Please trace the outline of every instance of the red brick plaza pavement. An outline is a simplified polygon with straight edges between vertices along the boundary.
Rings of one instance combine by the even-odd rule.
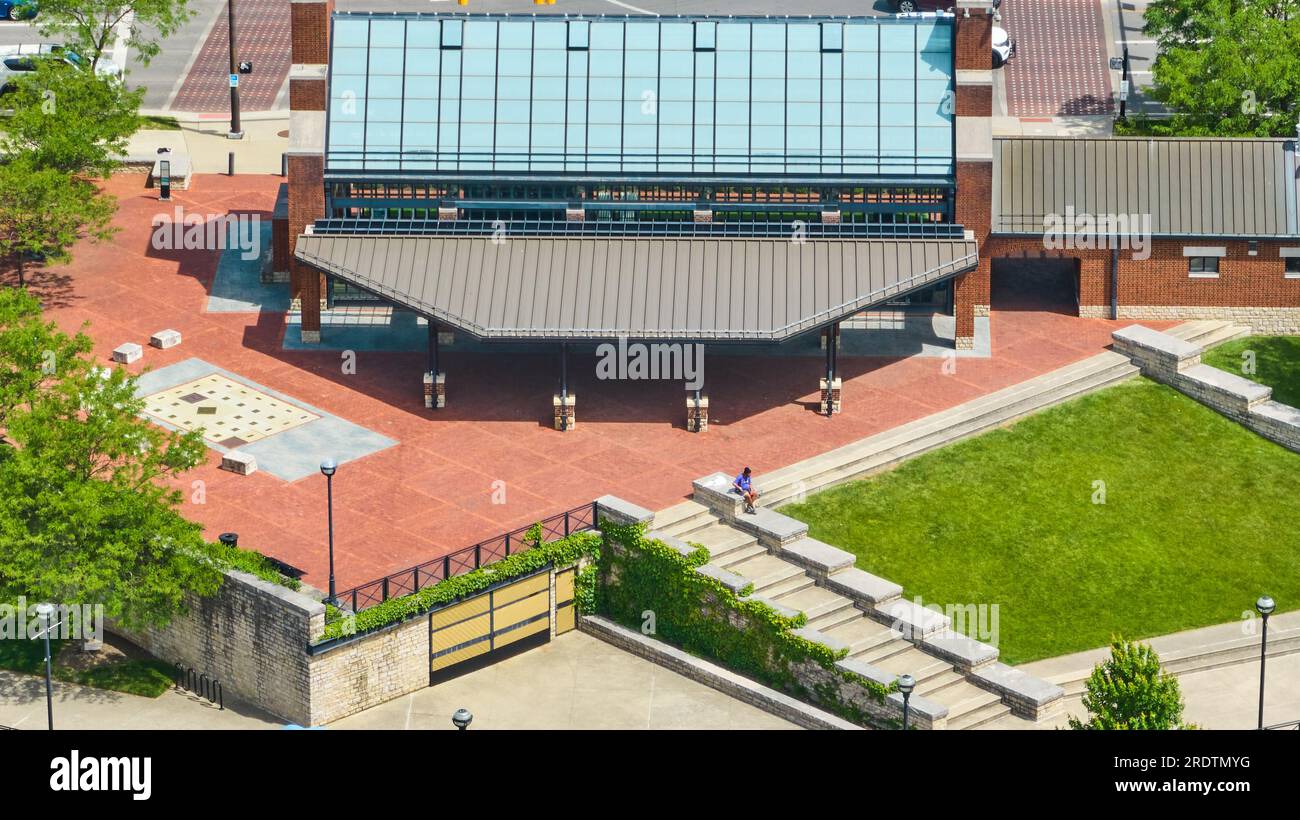
[[[240,76],[240,111],[260,111],[272,109],[276,98],[287,77],[290,64],[290,3],[286,0],[239,0],[236,21],[237,59],[253,62],[253,73]],[[224,10],[217,19],[172,103],[173,110],[205,113],[228,112],[230,108],[230,64],[228,19]]]
[[[578,425],[567,434],[551,430],[551,400],[558,372],[553,356],[443,352],[442,366],[448,375],[448,408],[435,412],[422,408],[422,354],[358,352],[356,375],[343,375],[339,351],[282,351],[283,313],[206,313],[204,309],[219,257],[216,251],[155,251],[150,247],[151,221],[181,205],[190,214],[259,213],[268,220],[279,177],[198,175],[191,190],[160,204],[139,175],[121,175],[108,184],[120,201],[119,232],[108,242],[77,247],[72,264],[29,273],[32,286],[60,326],[70,331],[89,320],[97,357],[108,363],[112,348],[128,340],[144,345],[145,357],[130,368],[135,372],[197,357],[399,441],[399,445],[341,466],[334,480],[337,572],[340,590],[397,571],[610,493],[657,510],[688,496],[692,479],[719,469],[731,471],[748,464],[761,474],[1087,357],[1106,346],[1115,323],[1035,310],[993,311],[994,357],[959,359],[956,375],[942,375],[943,358],[843,358],[845,413],[830,420],[815,412],[821,357],[709,356],[705,367],[713,414],[710,430],[699,436],[684,430],[684,392],[677,382],[597,382],[592,361],[571,361],[569,373],[578,399]],[[203,524],[210,539],[224,531],[238,531],[242,543],[307,570],[309,583],[326,586],[325,485],[319,474],[289,484],[262,471],[246,477],[219,470],[219,454],[210,450],[207,462],[178,482],[187,497],[182,512]],[[184,343],[167,351],[147,347],[149,335],[165,327],[181,331]],[[505,481],[506,504],[491,503],[495,481]],[[194,493],[195,480],[204,482],[202,504]]]
[[[1037,117],[1109,114],[1112,108],[1110,76],[1100,0],[1006,0],[1002,7],[1003,27],[1017,42],[1017,54],[1005,67],[1009,115]]]

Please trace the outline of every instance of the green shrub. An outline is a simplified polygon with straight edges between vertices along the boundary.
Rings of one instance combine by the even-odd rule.
[[[1111,657],[1096,666],[1087,681],[1083,702],[1090,716],[1085,722],[1071,717],[1069,724],[1073,730],[1163,730],[1194,727],[1182,723],[1183,703],[1177,678],[1161,670],[1159,658],[1149,645],[1116,639],[1111,642]]]
[[[653,636],[695,655],[713,660],[729,669],[798,698],[818,704],[856,723],[870,725],[876,721],[856,706],[842,701],[834,684],[809,689],[800,679],[796,668],[811,661],[831,673],[831,677],[861,685],[878,704],[891,689],[840,669],[835,663],[846,655],[791,633],[807,623],[803,612],[788,618],[760,601],[739,596],[719,582],[695,571],[709,560],[708,550],[700,546],[687,556],[658,541],[645,538],[643,525],[618,526],[602,520],[600,527],[606,542],[600,552],[597,611],[624,626],[641,631],[649,630],[652,616]]]
[[[489,565],[445,580],[414,593],[389,600],[356,614],[355,618],[340,619],[327,624],[317,644],[370,631],[403,621],[434,608],[454,602],[500,582],[525,575],[548,566],[565,566],[597,553],[601,536],[594,532],[580,532],[555,541],[541,543],[541,527],[534,526],[525,540],[536,545],[525,551],[515,553]],[[592,584],[580,574],[575,580],[580,612],[584,598],[590,601],[591,593],[582,586]]]

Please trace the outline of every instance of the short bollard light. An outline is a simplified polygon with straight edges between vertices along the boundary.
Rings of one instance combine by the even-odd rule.
[[[461,708],[456,710],[452,717],[452,721],[458,730],[463,731],[467,729],[473,719],[473,714],[467,709]]]

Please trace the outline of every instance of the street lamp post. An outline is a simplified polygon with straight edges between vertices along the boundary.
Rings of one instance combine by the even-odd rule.
[[[915,687],[915,679],[909,674],[904,674],[897,680],[897,686],[903,698],[903,723],[902,727],[905,732],[908,728],[909,720],[909,706],[910,696]]]
[[[229,71],[231,78],[230,94],[231,104],[231,119],[228,139],[242,139],[243,135],[240,119],[240,110],[238,80],[239,67],[237,59],[236,48],[235,5],[234,0],[227,0],[228,8],[229,52],[230,62]]]
[[[52,664],[50,638],[50,632],[55,626],[53,619],[54,607],[48,603],[40,603],[35,608],[44,641],[45,657],[45,676],[47,700],[47,724],[49,730],[53,730],[52,699]]]
[[[1265,669],[1268,619],[1275,608],[1275,603],[1270,596],[1265,595],[1258,598],[1256,602],[1256,608],[1263,620],[1261,647],[1261,661],[1258,719],[1258,729],[1264,729],[1264,703]]]
[[[332,515],[332,478],[338,468],[334,459],[324,459],[320,465],[320,470],[327,480],[327,510],[329,557],[329,594],[326,603],[337,607],[334,566],[334,541]]]

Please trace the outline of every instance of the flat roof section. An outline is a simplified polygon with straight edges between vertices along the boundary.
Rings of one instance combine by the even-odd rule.
[[[352,236],[302,234],[294,252],[299,260],[364,290],[486,340],[652,339],[739,342],[781,341],[971,269],[979,263],[976,242],[969,240],[901,240],[681,239],[517,238],[418,236]]]
[[[953,20],[945,19],[770,17],[530,16],[415,14],[337,14],[333,17],[326,173],[566,175],[723,175],[729,178],[801,176],[895,177],[951,177],[953,173]]]
[[[1187,237],[1287,238],[1298,236],[1295,141],[1280,139],[1144,138],[1065,138],[994,138],[992,233],[1042,235],[1052,214],[1063,220],[1069,208],[1077,215],[1108,216],[1149,216],[1152,236]]]

